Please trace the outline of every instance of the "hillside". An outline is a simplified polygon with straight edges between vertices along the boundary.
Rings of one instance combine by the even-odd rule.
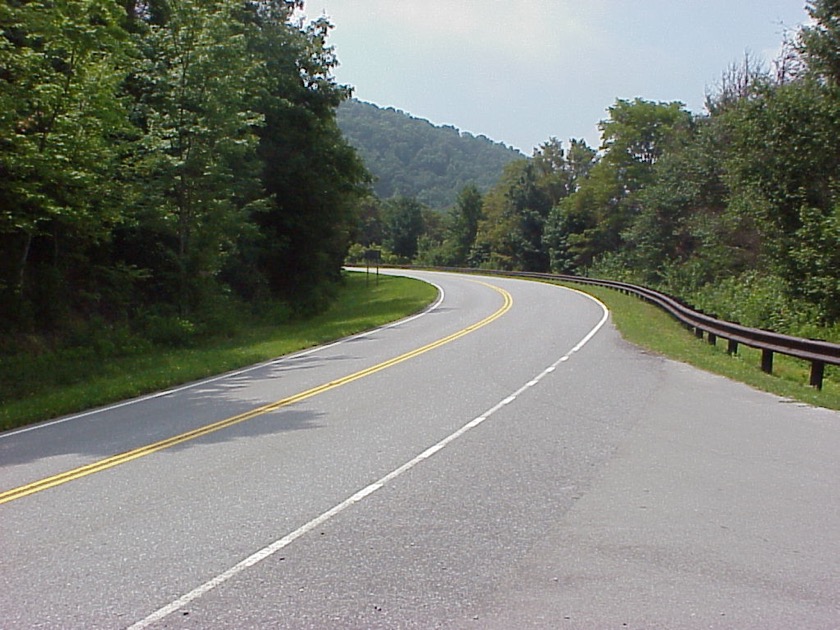
[[[506,163],[525,157],[521,152],[483,136],[475,136],[451,126],[439,126],[392,108],[385,109],[353,99],[342,104],[338,110],[337,119],[341,129],[347,139],[356,149],[375,178],[374,191],[381,198],[385,199],[397,195],[412,197],[430,207],[440,209],[453,205],[458,193],[465,185],[473,183],[484,193],[496,183]]]

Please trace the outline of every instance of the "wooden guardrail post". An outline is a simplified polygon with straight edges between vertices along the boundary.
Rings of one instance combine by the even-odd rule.
[[[810,375],[810,385],[818,390],[821,390],[824,376],[825,367],[825,363],[820,361],[812,361]]]
[[[762,371],[768,374],[772,374],[773,368],[773,351],[768,349],[762,349],[761,367]]]
[[[715,345],[718,338],[728,340],[727,351],[729,355],[736,355],[741,344],[761,350],[761,370],[771,375],[773,370],[774,353],[778,352],[810,362],[810,386],[822,389],[826,365],[840,366],[840,344],[823,341],[800,338],[752,328],[725,321],[692,309],[668,295],[648,288],[617,281],[596,279],[560,274],[482,270],[458,268],[438,268],[445,271],[456,271],[464,273],[490,273],[502,276],[540,278],[573,282],[606,287],[628,295],[634,295],[644,301],[658,306],[669,313],[684,327],[699,339],[707,335],[708,344]]]

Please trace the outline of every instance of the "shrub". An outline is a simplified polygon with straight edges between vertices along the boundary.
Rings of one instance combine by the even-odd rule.
[[[183,317],[175,316],[149,315],[146,319],[144,326],[146,338],[153,343],[160,345],[174,347],[185,347],[192,343],[197,334],[197,326],[191,321]]]
[[[814,306],[792,298],[785,282],[778,277],[752,270],[738,276],[707,284],[688,297],[695,307],[723,319],[736,322],[746,326],[766,329],[789,334],[796,334],[805,328],[817,326],[819,319],[818,309]]]

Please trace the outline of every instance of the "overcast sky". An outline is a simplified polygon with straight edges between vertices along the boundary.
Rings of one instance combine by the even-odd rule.
[[[335,24],[330,39],[341,65],[334,74],[339,82],[353,86],[355,97],[384,107],[391,106],[439,125],[446,124],[511,145],[528,154],[552,136],[567,142],[569,138],[583,138],[596,148],[600,140],[597,125],[617,98],[683,102],[692,112],[702,112],[705,93],[719,82],[722,73],[748,53],[770,64],[777,55],[786,30],[793,30],[806,21],[805,0],[476,0],[307,0],[305,12],[309,19],[325,14]]]

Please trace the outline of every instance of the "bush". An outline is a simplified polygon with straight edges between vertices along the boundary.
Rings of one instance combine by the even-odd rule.
[[[197,326],[191,321],[183,317],[175,316],[150,315],[145,319],[144,330],[146,338],[153,343],[160,345],[172,347],[184,347],[190,345],[197,335]]]
[[[766,329],[789,334],[797,334],[805,328],[816,329],[819,323],[819,312],[815,306],[792,298],[785,282],[777,277],[752,270],[738,276],[707,284],[686,298],[697,308],[723,319],[739,323],[746,326]]]

